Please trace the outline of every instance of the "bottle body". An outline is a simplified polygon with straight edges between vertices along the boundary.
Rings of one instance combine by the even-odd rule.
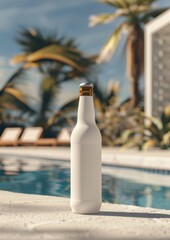
[[[80,96],[79,102],[78,113],[78,120],[76,125],[72,133],[71,138],[71,198],[70,203],[72,211],[76,213],[94,213],[99,211],[101,206],[102,201],[102,197],[101,168],[101,135],[95,121],[93,101],[93,96]]]

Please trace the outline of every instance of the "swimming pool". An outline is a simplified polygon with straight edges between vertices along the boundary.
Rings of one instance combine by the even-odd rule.
[[[47,160],[35,158],[21,158],[5,157],[0,160],[0,190],[4,190],[22,193],[36,194],[56,196],[69,197],[70,191],[70,176],[69,161],[61,161]],[[107,166],[103,166],[102,173],[102,183],[103,201],[106,202],[121,204],[132,205],[165,209],[170,209],[170,175],[166,174],[162,174],[140,171],[136,169],[130,169]]]

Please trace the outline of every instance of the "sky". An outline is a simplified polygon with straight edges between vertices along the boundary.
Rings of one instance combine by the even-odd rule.
[[[111,33],[117,23],[118,22],[98,26],[91,29],[88,25],[88,20],[90,15],[106,12],[111,12],[112,8],[106,5],[98,3],[97,1],[91,0],[24,0],[0,0],[0,80],[0,89],[10,76],[18,67],[11,65],[10,58],[21,51],[20,46],[15,42],[15,38],[20,27],[25,27],[29,28],[38,27],[47,33],[52,30],[56,32],[59,37],[64,36],[70,38],[74,38],[78,44],[80,50],[81,50],[87,54],[97,54]],[[119,81],[120,87],[120,98],[123,100],[129,96],[129,83],[126,76],[125,65],[125,56],[122,50],[119,46],[114,57],[107,63],[99,66],[98,80],[103,88],[105,89],[109,81]],[[77,95],[79,82],[73,81],[62,86],[60,94],[56,100],[58,105],[66,101]],[[29,73],[30,82],[26,83],[32,85],[32,82],[39,81],[39,75],[32,72]],[[156,6],[170,6],[170,0],[159,0]],[[120,45],[123,46],[123,40]],[[24,81],[23,83],[23,92],[24,90]],[[36,94],[36,85],[35,87],[35,96]]]

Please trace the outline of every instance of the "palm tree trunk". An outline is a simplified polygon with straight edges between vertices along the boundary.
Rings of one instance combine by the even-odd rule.
[[[141,74],[143,70],[144,52],[144,47],[143,30],[137,26],[133,26],[132,30],[129,33],[127,44],[127,68],[128,76],[130,80],[131,84],[131,100],[133,107],[137,106],[139,103],[140,98],[139,83],[139,79]]]
[[[138,105],[140,98],[139,86],[138,81],[138,77],[132,77],[131,80],[131,98],[132,106],[135,107]]]
[[[47,118],[46,118],[44,113],[40,112],[37,116],[37,117],[34,123],[34,126],[37,126],[46,127],[47,123]]]

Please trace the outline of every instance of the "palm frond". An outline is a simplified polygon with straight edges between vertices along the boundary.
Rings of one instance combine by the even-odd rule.
[[[108,13],[95,15],[91,15],[89,19],[89,26],[92,27],[93,27],[100,24],[105,24],[109,23],[119,17],[123,15],[124,13],[125,15],[125,11],[123,11],[120,9],[118,10],[114,13]],[[127,11],[126,12],[127,14]]]
[[[9,110],[18,110],[22,112],[36,113],[36,112],[28,103],[26,99],[19,90],[10,88],[8,88],[6,92],[5,90],[0,96],[0,108],[4,110],[2,111]]]
[[[147,10],[150,5],[156,1],[157,0],[97,0],[101,3],[103,3],[111,6],[117,9],[119,9],[127,12],[128,9],[130,13],[133,13],[131,12],[136,13],[134,12],[139,13]]]
[[[61,128],[64,127],[65,127],[69,125],[69,126],[74,127],[75,125],[75,118],[73,117],[71,117],[67,115],[62,114],[58,114],[57,118],[54,119],[50,118],[47,122],[48,127],[52,126],[56,126]]]
[[[144,5],[150,5],[157,1],[158,0],[132,0],[136,3],[134,4],[138,4],[141,5],[139,4]],[[129,0],[129,1],[130,1],[131,0]]]
[[[170,104],[166,105],[168,106],[165,106],[163,113],[164,114],[166,118],[170,120]]]
[[[170,146],[170,131],[167,131],[169,132],[165,132],[167,133],[163,135],[163,141],[162,141],[164,145],[168,146],[169,148]]]
[[[29,63],[43,61],[43,60],[50,61],[56,61],[70,66],[78,71],[83,72],[85,72],[86,68],[91,64],[92,64],[92,60],[91,62],[90,59],[82,56],[84,55],[75,49],[62,46],[60,46],[55,44],[43,48],[28,55],[26,57],[24,60],[24,62]]]
[[[25,61],[25,59],[27,55],[26,53],[20,53],[16,55],[11,58],[10,62],[13,64],[17,64]]]
[[[38,29],[34,28],[26,29],[28,28],[21,28],[18,32],[18,37],[15,39],[17,43],[21,46],[22,46],[22,50],[26,53],[31,53],[49,45],[52,44],[57,43],[55,34],[52,33],[45,35]]]
[[[78,105],[78,101],[79,97],[78,96],[74,98],[62,105],[59,109],[59,111],[70,111],[70,112],[77,109]]]
[[[121,148],[122,149],[132,148],[136,148],[136,147],[141,150],[141,146],[143,142],[143,138],[142,137],[138,135],[134,135],[130,140],[129,138],[129,141],[124,144],[123,145]]]
[[[149,131],[151,134],[151,135],[153,138],[158,140],[159,141],[163,140],[162,139],[162,134],[161,130],[163,130],[159,128],[158,125],[153,122],[151,123],[150,124],[145,126],[144,129]]]
[[[97,110],[98,111],[101,113],[103,113],[105,109],[105,107],[104,109],[106,103],[105,99],[106,97],[105,90],[104,92],[101,86],[100,86],[98,82],[93,82],[94,84],[94,101],[95,107]]]
[[[3,93],[6,87],[11,86],[12,83],[18,78],[20,78],[25,75],[25,74],[22,67],[18,69],[7,81],[3,87],[0,91],[0,94]]]
[[[148,6],[152,4],[156,1],[158,0],[125,0],[128,4],[132,6],[133,5],[135,5],[142,6],[140,5],[144,6]]]
[[[110,59],[116,49],[117,45],[118,45],[122,29],[123,25],[121,24],[112,34],[108,40],[103,47],[97,60],[97,63],[100,64],[105,61],[111,60]]]
[[[159,142],[153,139],[150,139],[144,143],[142,147],[143,150],[147,150],[154,147],[158,147],[159,146]]]
[[[53,33],[50,33],[45,35],[44,32],[34,28],[35,29],[22,29],[19,34],[17,41],[22,47],[23,53],[17,55],[12,58],[12,61],[17,64],[22,64],[22,71],[31,68],[36,67],[39,72],[43,75],[41,87],[41,93],[42,103],[40,107],[40,111],[37,119],[41,121],[41,116],[44,121],[50,108],[50,105],[57,94],[57,90],[62,82],[82,77],[88,78],[92,77],[92,73],[94,68],[96,56],[91,56],[89,57],[80,51],[78,49],[73,39],[63,37],[59,38]]]
[[[129,1],[125,0],[98,0],[98,2],[109,5],[115,8],[126,8],[130,6],[130,5]]]
[[[72,113],[76,111],[77,111],[78,104],[78,100],[79,100],[78,96],[74,98],[62,105],[58,110],[48,121],[48,125],[55,125],[60,123],[58,122],[63,122],[64,120],[64,123],[69,121],[68,120],[68,119],[72,119],[72,116],[71,118],[70,113]]]
[[[8,88],[8,86],[5,90],[5,92],[11,95],[20,101],[25,104],[26,102],[26,100],[24,96],[21,92],[14,88]]]

